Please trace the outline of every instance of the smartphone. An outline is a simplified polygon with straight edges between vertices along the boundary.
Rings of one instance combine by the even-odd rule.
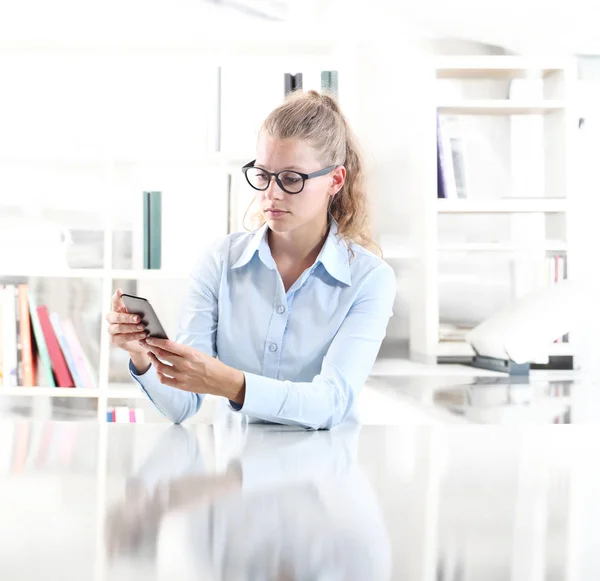
[[[150,337],[154,337],[164,339],[169,339],[152,306],[147,299],[133,295],[123,293],[121,297],[129,313],[140,316],[141,323],[145,325]]]

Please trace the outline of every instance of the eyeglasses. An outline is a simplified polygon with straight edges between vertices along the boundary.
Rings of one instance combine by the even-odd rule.
[[[330,172],[338,166],[333,165],[309,174],[302,173],[291,170],[285,170],[278,172],[270,172],[264,169],[258,167],[254,167],[255,159],[244,166],[242,169],[250,186],[255,189],[261,191],[267,190],[270,184],[272,177],[275,177],[276,182],[281,189],[290,194],[298,194],[303,190],[306,180],[324,175]]]

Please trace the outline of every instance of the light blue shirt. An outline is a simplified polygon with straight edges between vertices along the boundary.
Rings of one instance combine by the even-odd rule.
[[[234,233],[216,242],[197,262],[191,272],[188,294],[180,316],[176,341],[218,358],[226,364],[244,372],[246,384],[244,406],[231,403],[231,409],[255,419],[315,429],[329,429],[339,424],[348,416],[372,368],[391,317],[396,288],[394,271],[387,263],[359,245],[351,244],[350,249],[337,233],[337,223],[333,220],[327,238],[316,260],[286,292],[268,243],[266,225],[252,233]],[[204,395],[177,389],[161,384],[152,365],[145,374],[137,375],[130,362],[130,372],[160,412],[177,424],[200,410]]]

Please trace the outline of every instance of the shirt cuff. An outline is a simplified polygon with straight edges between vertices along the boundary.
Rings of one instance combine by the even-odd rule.
[[[229,401],[232,409],[250,416],[277,423],[281,421],[281,411],[287,398],[289,387],[289,382],[265,377],[250,373],[244,373],[245,377],[245,393],[244,404],[240,406],[234,402]]]

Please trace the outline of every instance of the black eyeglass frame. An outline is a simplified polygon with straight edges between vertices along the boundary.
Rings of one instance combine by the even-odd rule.
[[[328,174],[335,169],[339,165],[333,165],[311,173],[309,174],[299,172],[295,170],[283,170],[279,172],[270,172],[262,168],[258,168],[263,172],[270,177],[269,178],[265,188],[258,188],[251,183],[247,173],[248,170],[255,167],[255,159],[242,167],[242,171],[244,174],[249,185],[254,189],[260,191],[266,191],[269,187],[271,182],[271,178],[275,177],[276,182],[283,191],[291,195],[295,195],[301,193],[305,186],[306,180]],[[294,173],[300,176],[303,180],[301,189],[296,192],[290,192],[284,187],[279,177],[280,173]]]

